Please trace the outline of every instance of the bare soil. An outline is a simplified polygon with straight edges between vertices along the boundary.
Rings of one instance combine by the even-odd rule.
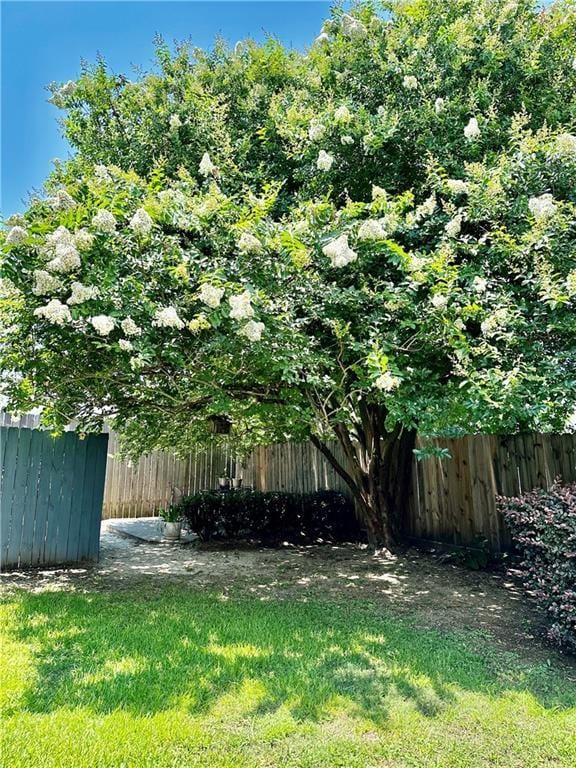
[[[221,595],[244,594],[266,600],[323,598],[332,600],[357,599],[368,600],[397,614],[409,615],[416,625],[444,630],[459,630],[485,634],[503,650],[513,651],[525,657],[551,658],[565,666],[568,675],[576,681],[576,663],[545,644],[541,618],[526,599],[517,580],[503,569],[474,571],[446,562],[437,555],[410,548],[395,556],[375,556],[362,545],[330,545],[286,546],[276,549],[253,547],[235,548],[186,546],[141,542],[123,537],[112,531],[103,521],[100,561],[94,565],[7,572],[0,577],[5,592],[17,587],[33,590],[56,590],[131,589],[138,586],[150,592],[174,583],[194,589],[207,589]]]

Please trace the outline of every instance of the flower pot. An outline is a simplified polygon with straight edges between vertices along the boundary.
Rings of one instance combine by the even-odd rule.
[[[168,541],[177,541],[180,539],[181,533],[182,524],[179,520],[178,522],[166,522],[164,530],[164,539]]]
[[[241,488],[242,484],[242,478],[233,478],[232,481],[232,488],[237,489]]]
[[[221,490],[229,489],[230,485],[230,479],[227,477],[220,477],[219,480],[219,486]]]

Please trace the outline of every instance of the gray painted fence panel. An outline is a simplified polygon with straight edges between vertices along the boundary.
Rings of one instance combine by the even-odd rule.
[[[11,538],[12,521],[14,490],[18,454],[19,430],[11,430],[7,433],[4,444],[2,475],[2,490],[0,495],[2,499],[5,499],[5,503],[2,503],[1,525],[0,529],[1,541],[0,551],[2,556],[2,562],[9,562],[9,550]]]
[[[0,427],[1,480],[0,485],[0,565],[4,568],[94,560],[98,559],[100,522],[105,477],[108,434],[91,435],[83,440],[71,431],[54,440],[48,432],[10,427]]]

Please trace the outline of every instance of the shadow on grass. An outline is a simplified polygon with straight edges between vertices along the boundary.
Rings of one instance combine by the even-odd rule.
[[[60,708],[84,707],[101,714],[120,709],[143,715],[181,706],[193,714],[211,711],[222,716],[258,716],[286,706],[297,719],[318,720],[337,707],[377,724],[385,723],[391,706],[406,702],[426,717],[438,716],[462,691],[501,696],[512,693],[529,692],[543,707],[565,708],[576,705],[576,687],[566,685],[549,670],[521,666],[512,658],[495,651],[479,654],[469,649],[462,638],[412,627],[407,621],[378,615],[372,605],[312,602],[274,603],[250,599],[224,600],[176,588],[168,588],[160,595],[111,592],[87,594],[19,592],[13,627],[8,630],[13,639],[32,648],[36,675],[20,704],[29,711],[47,713]]]

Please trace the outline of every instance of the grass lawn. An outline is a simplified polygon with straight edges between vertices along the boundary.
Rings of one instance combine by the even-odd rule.
[[[17,591],[4,601],[0,623],[2,634],[2,762],[5,768],[155,768],[200,766],[204,768],[326,766],[396,768],[402,766],[557,768],[576,765],[576,686],[547,664],[523,664],[514,656],[497,650],[485,636],[444,634],[411,626],[408,620],[388,616],[373,603],[343,599],[337,603],[317,600],[268,602],[244,597],[225,599],[173,585],[148,595],[142,584],[127,589],[85,593]]]

